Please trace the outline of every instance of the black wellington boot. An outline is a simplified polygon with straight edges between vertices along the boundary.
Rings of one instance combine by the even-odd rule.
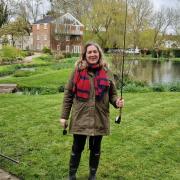
[[[76,174],[79,164],[81,156],[81,153],[77,154],[76,154],[72,152],[70,159],[69,168],[69,180],[76,180]]]
[[[96,180],[96,173],[98,166],[100,157],[100,153],[96,154],[91,151],[90,154],[89,164],[90,168],[89,166],[90,169],[89,176],[88,180]]]

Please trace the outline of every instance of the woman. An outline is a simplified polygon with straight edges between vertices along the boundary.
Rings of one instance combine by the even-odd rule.
[[[69,117],[72,106],[71,119],[69,126],[69,132],[73,134],[73,140],[72,151],[70,159],[69,170],[69,180],[76,180],[76,172],[79,165],[80,160],[82,151],[83,151],[87,136],[89,139],[89,150],[90,148],[89,166],[90,170],[89,175],[89,180],[95,180],[100,157],[100,150],[102,137],[109,134],[110,130],[109,113],[109,102],[116,108],[123,107],[124,101],[117,96],[117,92],[113,80],[113,78],[107,67],[106,63],[103,60],[103,54],[101,49],[98,44],[91,42],[86,44],[82,53],[81,59],[76,63],[75,69],[65,89],[63,106],[62,109],[62,113],[60,121],[62,127],[66,128],[68,125],[67,121]]]

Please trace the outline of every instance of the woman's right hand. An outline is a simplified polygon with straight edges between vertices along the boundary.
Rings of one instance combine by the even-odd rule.
[[[66,119],[60,119],[59,122],[60,120],[60,125],[65,129],[68,127],[68,123]]]

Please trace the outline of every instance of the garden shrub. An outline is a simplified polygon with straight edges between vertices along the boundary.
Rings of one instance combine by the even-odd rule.
[[[16,77],[27,77],[35,74],[37,73],[32,71],[26,70],[17,70],[14,74],[13,76]]]
[[[47,47],[43,47],[42,52],[48,54],[52,54],[51,50],[49,50],[51,49]]]
[[[57,60],[64,59],[66,57],[61,53],[57,53],[55,54],[54,55],[55,59]]]
[[[170,49],[163,49],[165,50],[161,50],[162,54],[162,57],[167,58],[171,57],[170,56]]]
[[[38,94],[42,95],[51,94],[55,94],[59,92],[58,89],[58,88],[41,87],[19,87],[18,89],[23,92],[23,94],[38,95]]]
[[[72,57],[79,57],[81,55],[78,53],[72,53]]]
[[[180,49],[174,49],[172,50],[174,55],[176,58],[180,57]]]
[[[140,52],[140,54],[144,56],[144,55],[148,55],[152,53],[151,52],[149,49],[141,49]]]
[[[58,91],[60,92],[64,92],[64,85],[63,87],[62,85],[58,87]]]
[[[72,56],[72,54],[70,53],[64,52],[63,54],[65,58],[71,58]]]
[[[49,62],[53,60],[53,56],[51,55],[46,55],[38,57],[40,59],[44,61],[45,61]]]
[[[156,84],[152,85],[152,90],[156,92],[164,92],[165,90],[165,86],[161,84]]]
[[[22,53],[24,56],[32,56],[34,53],[32,51],[28,50],[23,50]]]
[[[21,56],[21,50],[14,48],[16,47],[8,46],[3,46],[2,49],[2,56],[4,57],[11,58],[15,58],[19,56]]]
[[[148,86],[142,87],[144,86],[137,86],[136,84],[132,83],[125,85],[123,89],[124,92],[150,92],[151,90]]]
[[[16,67],[12,66],[14,67],[6,68],[4,70],[0,71],[0,77],[9,75],[13,74],[16,70]]]
[[[168,91],[173,92],[180,92],[180,82],[176,82],[178,83],[171,83],[168,88]]]
[[[152,57],[155,58],[161,57],[162,53],[162,51],[158,49],[155,49],[151,50]]]

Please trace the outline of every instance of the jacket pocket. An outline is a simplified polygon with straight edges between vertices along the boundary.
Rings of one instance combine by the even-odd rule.
[[[87,128],[88,126],[88,111],[87,102],[83,102],[81,101],[75,100],[73,104],[71,119],[72,121],[72,128],[76,129]]]

